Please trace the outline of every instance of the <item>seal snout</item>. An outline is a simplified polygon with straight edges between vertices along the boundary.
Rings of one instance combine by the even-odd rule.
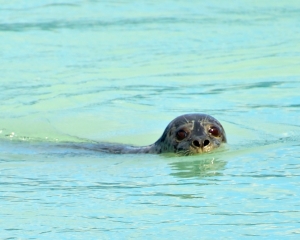
[[[210,141],[208,139],[202,140],[196,139],[192,141],[192,146],[196,148],[201,148],[205,147],[210,144]]]

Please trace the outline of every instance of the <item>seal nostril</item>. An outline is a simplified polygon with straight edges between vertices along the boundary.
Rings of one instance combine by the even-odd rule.
[[[200,147],[200,144],[198,140],[194,140],[193,143],[194,146],[196,147]]]
[[[208,145],[209,145],[210,141],[209,140],[205,140],[203,144],[204,147]]]

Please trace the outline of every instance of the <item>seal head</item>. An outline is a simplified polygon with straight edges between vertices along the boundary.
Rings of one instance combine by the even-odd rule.
[[[180,155],[189,155],[209,152],[216,148],[218,148],[221,144],[226,142],[226,137],[224,129],[221,124],[221,123],[211,116],[199,113],[187,114],[179,116],[169,123],[162,135],[155,143],[147,146],[131,146],[119,144],[102,143],[97,144],[94,146],[80,147],[87,149],[117,154],[127,154],[148,153],[152,154],[173,153]]]
[[[169,123],[165,130],[163,134],[152,146],[152,149],[148,152],[159,153],[166,153],[170,152],[182,155],[189,155],[202,153],[211,151],[216,148],[218,148],[221,144],[226,142],[226,136],[225,131],[220,122],[211,116],[204,114],[196,113],[194,114],[187,114],[179,116]]]

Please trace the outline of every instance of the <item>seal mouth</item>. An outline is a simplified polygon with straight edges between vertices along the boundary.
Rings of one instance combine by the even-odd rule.
[[[178,149],[176,153],[179,155],[184,156],[188,156],[193,155],[206,153],[212,151],[214,149],[212,145],[208,144],[210,145],[207,145],[203,147],[195,147],[191,145],[188,149]]]
[[[196,153],[194,154],[200,153],[204,153],[212,151],[214,149],[212,145],[208,144],[209,145],[206,145],[202,147],[197,148],[193,147],[190,148],[191,152]]]
[[[203,150],[205,149],[201,147],[197,147],[191,146],[187,149],[180,152],[183,153],[185,155],[190,155],[201,154],[207,151]]]

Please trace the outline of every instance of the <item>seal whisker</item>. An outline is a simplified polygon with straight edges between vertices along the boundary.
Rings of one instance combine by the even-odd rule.
[[[189,122],[187,119],[187,117],[186,119],[184,115],[183,117],[186,123],[190,123]]]

